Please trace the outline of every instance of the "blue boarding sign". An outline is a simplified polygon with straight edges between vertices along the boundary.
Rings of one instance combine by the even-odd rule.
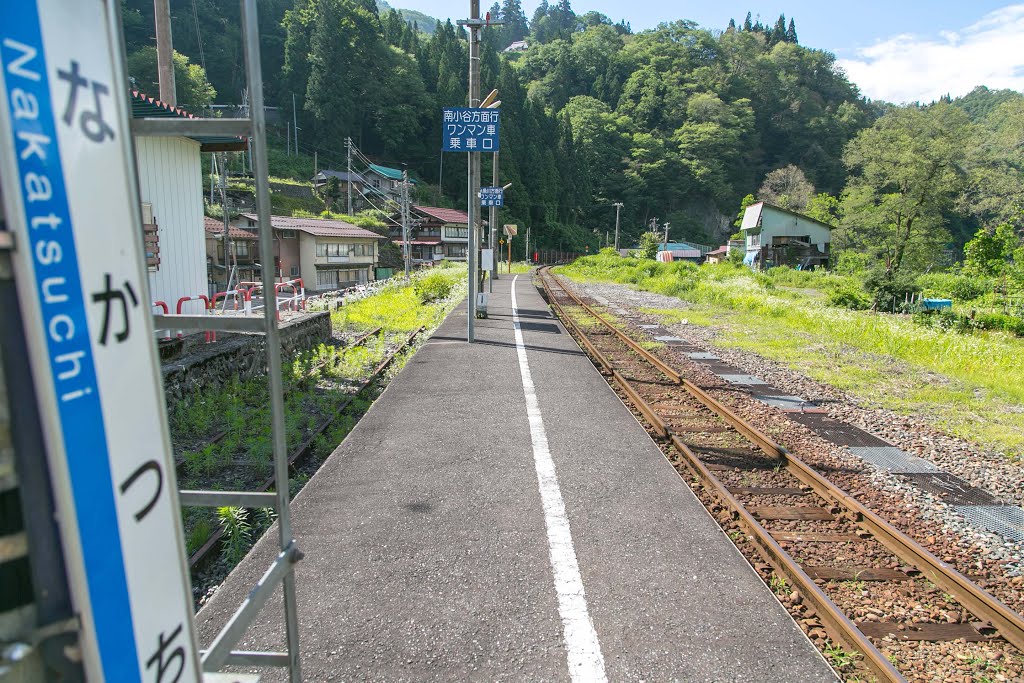
[[[481,206],[486,207],[503,207],[503,187],[480,187],[480,194]]]
[[[500,112],[496,109],[472,108],[444,108],[443,113],[443,152],[499,152],[499,134]]]
[[[16,237],[12,260],[43,431],[74,607],[79,618],[83,667],[88,681],[195,683],[201,679],[175,477],[150,316],[134,158],[131,153],[126,81],[115,40],[116,5],[105,0],[69,2],[21,0],[0,3],[0,172],[6,224]]]

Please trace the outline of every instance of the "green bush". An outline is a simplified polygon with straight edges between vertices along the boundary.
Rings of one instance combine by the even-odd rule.
[[[903,273],[892,274],[881,270],[877,270],[869,274],[864,283],[865,289],[871,293],[874,308],[879,311],[890,312],[902,312],[908,309],[907,304],[910,297],[919,293],[921,289],[913,277]]]
[[[975,327],[979,329],[994,330],[1002,330],[1020,337],[1024,337],[1024,319],[1017,317],[1001,313],[983,313],[977,315],[974,319]]]
[[[429,303],[447,298],[451,293],[454,287],[452,280],[443,273],[439,272],[431,272],[416,280],[414,287],[417,295],[422,303]]]
[[[833,306],[855,310],[865,310],[871,307],[872,303],[872,298],[862,289],[850,284],[846,284],[837,287],[828,294],[828,303]]]
[[[950,298],[962,302],[970,302],[976,300],[992,290],[994,284],[990,278],[971,276],[960,273],[930,273],[920,276],[917,281],[924,296],[936,298]]]
[[[834,271],[839,274],[848,275],[861,275],[868,271],[873,260],[868,254],[861,252],[851,250],[847,250],[840,253],[835,263]]]

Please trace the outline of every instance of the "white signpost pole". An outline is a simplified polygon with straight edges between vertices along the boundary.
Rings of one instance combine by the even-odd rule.
[[[33,377],[39,397],[49,465],[75,606],[81,620],[84,668],[89,681],[197,682],[200,678],[174,471],[154,341],[142,247],[142,229],[121,46],[112,39],[118,18],[115,3],[99,0],[68,2],[20,0],[0,3],[0,171],[9,228],[15,233],[14,272],[22,307]]]

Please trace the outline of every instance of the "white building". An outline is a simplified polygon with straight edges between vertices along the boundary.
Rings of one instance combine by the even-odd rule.
[[[153,137],[136,135],[134,139],[148,263],[150,301],[164,301],[173,311],[178,298],[208,293],[206,238],[204,226],[201,152],[244,150],[247,142],[239,138],[221,138]],[[171,117],[192,118],[188,113],[133,90],[132,95],[132,114],[134,118]],[[184,305],[182,312],[194,313],[203,310],[201,301]]]
[[[831,226],[798,213],[759,201],[746,209],[741,227],[745,243],[744,263],[758,270],[783,265],[804,269],[826,266],[829,260],[831,236]]]

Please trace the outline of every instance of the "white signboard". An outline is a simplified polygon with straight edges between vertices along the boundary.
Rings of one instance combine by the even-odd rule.
[[[40,407],[73,598],[82,623],[82,650],[88,681],[173,683],[199,680],[188,574],[184,556],[180,518],[141,251],[142,232],[128,121],[127,83],[118,58],[121,48],[111,40],[111,1],[6,0],[0,4],[0,170],[9,226],[15,233],[14,266]]]
[[[492,249],[481,249],[481,262],[480,269],[486,271],[490,271],[494,270],[494,253]]]

